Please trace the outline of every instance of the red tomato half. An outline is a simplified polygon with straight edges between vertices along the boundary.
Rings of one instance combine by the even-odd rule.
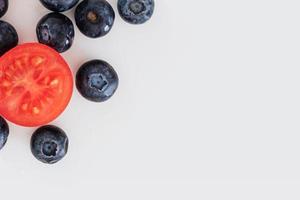
[[[8,52],[0,58],[0,115],[13,123],[24,126],[38,126],[46,124],[52,121],[62,113],[68,104],[72,95],[73,87],[73,80],[71,71],[68,65],[60,55],[59,53],[47,46],[36,43],[27,43],[16,47]]]

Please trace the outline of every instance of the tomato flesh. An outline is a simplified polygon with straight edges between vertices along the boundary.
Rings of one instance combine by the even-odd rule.
[[[47,46],[37,43],[26,43],[18,46],[3,55],[0,59],[0,115],[13,123],[24,126],[38,126],[46,124],[58,117],[64,110],[68,104],[71,98],[73,90],[73,82],[72,73],[68,65],[60,55],[54,50]]]

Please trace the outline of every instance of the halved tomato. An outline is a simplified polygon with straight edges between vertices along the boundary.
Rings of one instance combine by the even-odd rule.
[[[72,95],[73,89],[73,80],[72,73],[68,65],[59,53],[47,46],[37,43],[26,43],[18,46],[8,52],[0,58],[0,115],[13,123],[24,126],[38,126],[46,124],[52,121],[62,113],[68,104]]]

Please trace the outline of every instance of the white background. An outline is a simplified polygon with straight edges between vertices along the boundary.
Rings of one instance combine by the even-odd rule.
[[[70,146],[67,156],[60,162],[51,166],[38,162],[31,154],[29,146],[31,133],[36,129],[20,127],[10,124],[11,132],[7,145],[0,153],[0,194],[2,199],[93,199],[116,200],[174,200],[227,199],[231,200],[262,199],[299,199],[300,173],[300,27],[299,1],[292,0],[156,0],[156,9],[153,18],[146,25],[135,26],[125,23],[116,12],[115,24],[109,35],[96,40],[84,37],[76,27],[76,36],[73,48],[63,55],[69,63],[74,73],[82,63],[90,59],[104,59],[114,66],[120,77],[120,86],[116,94],[110,101],[100,104],[91,103],[80,96],[75,88],[72,101],[65,112],[53,123],[64,129],[69,136]],[[39,19],[48,12],[37,0],[10,0],[9,13],[3,18],[15,26],[19,34],[21,43],[35,41],[35,27]],[[109,0],[115,10],[117,0]],[[66,13],[74,21],[73,10]]]

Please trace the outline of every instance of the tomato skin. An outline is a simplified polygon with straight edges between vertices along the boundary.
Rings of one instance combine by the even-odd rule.
[[[47,124],[55,119],[64,111],[70,100],[73,92],[73,77],[70,68],[62,56],[53,49],[45,45],[37,43],[28,43],[19,45],[9,51],[0,58],[0,114],[9,121],[18,125],[29,127],[39,126]]]

